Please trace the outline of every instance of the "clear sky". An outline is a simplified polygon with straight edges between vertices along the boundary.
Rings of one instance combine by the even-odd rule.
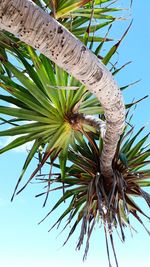
[[[26,156],[25,152],[20,150],[8,152],[0,157],[1,178],[0,185],[0,266],[5,267],[49,267],[53,266],[58,267],[107,267],[106,251],[103,233],[99,228],[95,229],[91,242],[89,255],[87,260],[84,264],[82,261],[83,250],[79,252],[74,251],[78,237],[79,231],[74,235],[68,244],[63,248],[62,245],[68,232],[66,232],[58,236],[61,230],[54,230],[49,233],[47,231],[59,214],[53,213],[45,222],[40,225],[37,224],[51,208],[56,198],[54,194],[50,196],[49,201],[46,208],[42,209],[42,199],[35,199],[34,197],[41,189],[39,185],[29,185],[28,188],[11,203],[10,200],[12,193]],[[119,50],[119,56],[120,64],[131,60],[134,62],[122,71],[121,76],[117,77],[120,85],[124,85],[138,79],[142,79],[140,83],[125,93],[125,98],[128,103],[135,97],[137,99],[145,95],[150,94],[150,82],[149,84],[150,72],[149,64],[150,58],[149,50],[150,42],[150,33],[149,29],[150,21],[149,13],[150,7],[150,0],[143,1],[134,1],[132,10],[133,24],[131,29]],[[149,255],[149,238],[142,227],[133,221],[135,227],[139,233],[134,233],[134,237],[132,238],[128,229],[127,232],[126,244],[122,244],[116,236],[116,249],[121,267],[149,267],[150,258]],[[134,124],[139,127],[150,121],[150,98],[139,105],[136,111],[134,119]],[[124,31],[129,22],[125,21],[122,28],[115,28],[117,36]],[[127,7],[129,1],[121,0],[119,6]],[[142,203],[143,209],[147,209],[146,204]],[[33,165],[28,169],[29,174]],[[150,128],[148,124],[146,133]]]

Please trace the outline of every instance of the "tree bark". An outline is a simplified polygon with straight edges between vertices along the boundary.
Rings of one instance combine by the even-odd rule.
[[[84,123],[93,127],[98,131],[100,132],[102,140],[103,139],[104,139],[106,131],[106,123],[102,120],[98,118],[94,118],[93,116],[89,115],[79,114],[78,112],[77,117],[77,122],[82,123],[80,124],[84,124]]]
[[[79,40],[47,13],[46,13],[31,1],[29,0],[0,0],[0,28],[14,34],[21,40],[38,50],[72,75],[87,87],[87,89],[96,95],[104,109],[107,127],[101,159],[101,171],[104,176],[109,176],[113,174],[112,166],[112,162],[120,135],[124,129],[125,113],[125,108],[121,93],[117,84],[114,80],[111,74],[107,69],[91,51]]]

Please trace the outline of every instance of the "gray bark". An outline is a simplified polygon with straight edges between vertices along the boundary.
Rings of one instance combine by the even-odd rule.
[[[79,121],[79,123],[84,123],[93,127],[98,131],[100,132],[102,140],[103,139],[104,139],[106,131],[106,123],[102,120],[98,118],[94,118],[94,117],[90,115],[78,114],[77,115],[77,121]]]
[[[124,128],[125,114],[125,108],[121,93],[117,84],[114,80],[111,74],[107,69],[91,51],[83,45],[80,41],[48,14],[41,9],[30,0],[0,0],[0,28],[12,33],[25,42],[38,50],[72,75],[87,87],[99,100],[104,109],[107,127],[104,140],[104,145],[101,157],[101,171],[105,176],[109,176],[113,174],[112,167],[112,160],[114,156],[119,138]]]

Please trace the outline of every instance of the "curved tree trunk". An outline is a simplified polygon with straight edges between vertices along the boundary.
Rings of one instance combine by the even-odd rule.
[[[72,75],[87,87],[99,100],[104,109],[106,118],[107,128],[104,140],[104,145],[101,157],[101,173],[106,176],[112,175],[112,160],[114,156],[119,138],[124,128],[125,113],[125,109],[121,93],[111,74],[107,69],[91,51],[83,45],[80,41],[48,14],[41,9],[30,0],[0,0],[0,28],[12,33],[20,38],[20,39],[38,50]]]

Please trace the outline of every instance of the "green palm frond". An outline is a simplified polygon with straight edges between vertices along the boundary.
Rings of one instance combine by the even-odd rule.
[[[78,0],[68,0],[63,1],[63,0],[42,1],[37,0],[35,3],[44,9],[53,16],[70,31],[82,41],[86,44],[88,42],[89,46],[92,46],[93,42],[99,43],[102,42],[112,41],[112,38],[108,38],[104,36],[100,36],[100,30],[107,26],[111,25],[115,21],[123,19],[123,18],[118,17],[114,14],[119,12],[123,9],[113,7],[114,1],[112,0],[100,1]]]
[[[96,14],[98,13],[99,15],[111,12],[119,11],[121,9],[112,7],[110,6],[113,4],[113,0],[99,0],[95,1],[85,0],[53,0],[49,1],[45,0],[43,1],[37,0],[33,1],[38,5],[44,9],[50,10],[51,11],[51,15],[58,19],[66,18],[66,17],[74,15],[76,13],[81,13],[85,14],[90,17],[91,12],[93,11],[93,6],[94,8],[94,13]],[[44,4],[45,2],[45,6]],[[109,4],[109,8],[108,6]]]
[[[44,207],[50,192],[62,190],[63,194],[46,217],[59,207],[65,200],[70,201],[65,211],[60,216],[52,228],[68,217],[64,230],[70,223],[74,223],[65,242],[69,240],[79,224],[81,224],[81,231],[76,249],[80,249],[83,239],[87,238],[84,258],[86,257],[93,228],[96,223],[102,223],[106,237],[107,251],[109,236],[117,265],[117,260],[113,240],[113,233],[115,229],[120,232],[123,242],[125,238],[125,227],[130,225],[130,215],[137,219],[145,228],[140,215],[147,216],[135,201],[135,197],[142,197],[150,206],[150,195],[142,189],[149,186],[150,170],[148,170],[150,153],[149,144],[144,149],[144,145],[150,135],[144,136],[140,141],[136,141],[143,129],[133,136],[129,136],[133,129],[126,130],[120,139],[113,163],[114,177],[107,180],[101,175],[100,160],[103,144],[98,121],[98,117],[104,120],[103,110],[98,100],[78,81],[37,51],[21,42],[9,33],[0,32],[0,85],[1,89],[0,100],[4,104],[0,106],[0,127],[1,125],[0,137],[7,136],[16,137],[13,141],[0,149],[0,154],[32,141],[32,146],[26,159],[12,197],[19,193],[35,178],[45,185],[45,191],[38,195],[45,196]],[[111,61],[122,41],[128,32],[130,25],[121,38],[107,50],[105,56],[102,50],[105,42],[113,40],[109,36],[111,26],[117,19],[115,15],[120,9],[112,7],[113,0],[97,0],[93,1],[83,0],[51,0],[35,0],[34,2],[56,18],[70,31],[85,43],[106,65],[110,64],[114,76],[128,64],[119,67]],[[38,158],[37,166],[23,186],[19,188],[22,179],[33,158]],[[127,110],[148,96],[126,105]],[[46,164],[50,167],[48,175],[42,174],[43,168]],[[106,29],[106,36],[100,37],[100,29]],[[130,85],[122,86],[121,90],[127,89]],[[51,188],[52,183],[56,185]]]
[[[9,117],[5,122],[10,122],[13,120],[19,122],[11,128],[4,127],[7,129],[0,131],[0,136],[13,136],[17,138],[4,147],[0,149],[1,154],[7,151],[30,141],[34,141],[32,151],[28,156],[19,179],[20,182],[28,166],[35,154],[43,144],[46,153],[51,153],[55,149],[60,151],[63,150],[64,156],[67,152],[69,145],[74,142],[74,135],[76,131],[81,131],[80,128],[85,127],[82,122],[78,122],[78,126],[75,125],[80,118],[80,114],[101,114],[103,111],[99,103],[92,95],[88,93],[85,87],[81,85],[78,81],[71,77],[63,70],[54,64],[43,55],[39,55],[35,50],[28,46],[24,46],[19,49],[17,49],[10,37],[4,34],[2,37],[3,42],[0,41],[0,44],[3,49],[1,55],[1,66],[4,73],[0,73],[0,85],[1,89],[4,93],[0,95],[0,99],[4,104],[0,106],[0,113],[4,115],[3,124],[5,121],[5,116]],[[63,164],[62,177],[64,176],[65,168],[65,160]],[[15,61],[15,65],[10,62]],[[79,90],[70,90],[74,88]]]

